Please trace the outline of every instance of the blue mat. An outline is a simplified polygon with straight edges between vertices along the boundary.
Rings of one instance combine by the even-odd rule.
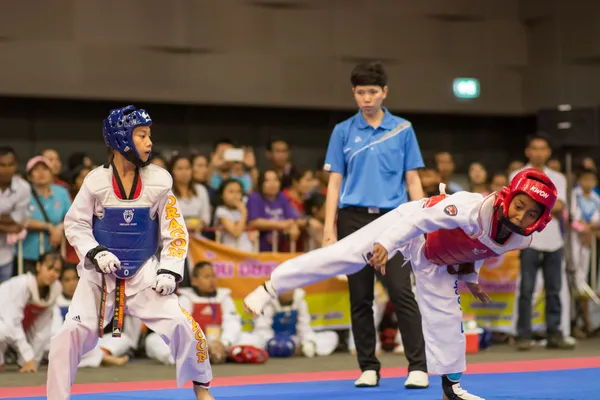
[[[539,400],[589,400],[600,399],[600,369],[581,369],[577,370],[517,373],[465,375],[462,380],[462,384],[465,389],[488,400],[503,400],[516,399]],[[335,381],[236,386],[230,387],[216,387],[211,390],[216,400],[232,399],[261,400],[265,399],[306,400],[345,400],[352,399],[401,400],[405,399],[420,400],[438,400],[442,398],[440,377],[431,377],[430,388],[423,390],[407,390],[402,387],[405,378],[394,378],[382,379],[380,387],[356,389],[353,385],[353,381]],[[70,398],[74,400],[118,400],[139,399],[190,400],[194,398],[191,389],[172,389],[166,390],[74,395]],[[45,397],[28,397],[27,399],[41,400]]]

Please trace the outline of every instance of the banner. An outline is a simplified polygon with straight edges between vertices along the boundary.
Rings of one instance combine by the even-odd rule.
[[[484,291],[489,295],[492,300],[489,304],[485,305],[475,298],[463,282],[458,283],[461,296],[461,306],[465,315],[474,315],[479,326],[498,332],[515,334],[516,324],[518,286],[520,271],[519,251],[513,251],[496,258],[486,259],[479,275],[479,283]],[[539,278],[533,298],[532,325],[533,330],[545,330],[544,309],[545,305],[543,287],[539,288]]]
[[[200,261],[210,261],[218,278],[218,287],[229,288],[232,292],[232,297],[243,320],[244,331],[252,331],[252,316],[243,311],[243,298],[270,277],[271,272],[280,264],[287,260],[297,256],[302,253],[249,253],[240,251],[200,237],[190,236],[190,241],[188,253],[188,260],[191,267]],[[350,325],[350,319],[349,296],[347,282],[333,278],[302,288],[306,293],[306,299],[312,318],[311,324],[314,330],[325,329],[348,329]]]

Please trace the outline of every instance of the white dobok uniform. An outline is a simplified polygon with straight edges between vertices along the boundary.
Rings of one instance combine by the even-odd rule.
[[[226,288],[218,288],[214,296],[199,296],[193,288],[180,288],[179,293],[179,305],[188,312],[200,326],[205,334],[209,347],[211,342],[218,340],[224,345],[228,352],[232,346],[241,345],[256,346],[256,340],[250,333],[242,331],[242,320],[231,297],[231,290]],[[154,333],[150,333],[147,337],[145,343],[146,352],[149,357],[169,365],[173,360],[163,340]]]
[[[571,215],[573,221],[583,221],[589,224],[596,225],[600,224],[600,197],[596,192],[592,191],[589,197],[585,197],[581,187],[573,188],[571,204]],[[575,271],[577,289],[581,293],[585,292],[583,283],[591,284],[588,275],[590,270],[591,252],[591,245],[582,243],[580,232],[573,229],[571,233],[571,242],[572,260]]]
[[[52,336],[56,335],[60,330],[63,324],[68,311],[68,309],[71,303],[71,299],[67,299],[62,293],[58,297],[53,311],[52,332]],[[103,357],[103,352],[98,344],[96,347],[84,355],[83,356],[78,366],[81,368],[90,367],[98,367],[101,365]],[[49,351],[50,344],[49,341],[47,346]]]
[[[105,350],[115,357],[120,357],[126,354],[130,351],[138,349],[138,344],[141,334],[141,321],[137,318],[127,315],[124,318],[124,328],[120,337],[113,337],[110,335],[105,335],[99,339],[98,343],[95,348],[88,353],[84,354],[78,366],[79,368],[90,367],[99,367],[102,362]],[[62,293],[58,298],[54,309],[52,327],[52,336],[59,332],[62,326],[71,303],[71,299],[66,299]]]
[[[0,335],[0,365],[4,365],[4,353],[9,345],[17,351],[19,365],[32,360],[38,365],[45,353],[46,345],[50,338],[51,334],[52,317],[53,307],[62,288],[58,281],[50,286],[48,297],[41,299],[37,282],[37,277],[31,273],[27,273],[11,278],[0,285]]]
[[[509,251],[529,246],[531,238],[512,233],[504,245],[491,240],[493,209],[496,193],[485,197],[480,194],[465,192],[459,192],[449,196],[443,195],[406,203],[332,245],[307,253],[283,263],[274,270],[271,276],[271,282],[278,294],[341,274],[353,274],[364,268],[374,244],[379,243],[387,250],[389,259],[400,251],[406,260],[411,262],[415,274],[417,300],[422,316],[428,368],[429,373],[446,374],[462,372],[466,369],[466,343],[462,329],[462,313],[457,281],[477,282],[479,270],[485,258],[494,257]],[[474,262],[475,273],[460,276],[449,274],[446,265]]]
[[[171,189],[173,180],[166,170],[151,164],[139,170],[140,192],[138,197],[132,200],[120,200],[113,188],[113,170],[111,166],[96,168],[88,174],[64,221],[66,236],[81,260],[78,269],[80,279],[62,329],[52,338],[49,359],[47,390],[49,400],[68,400],[77,369],[83,355],[96,347],[100,331],[110,320],[115,309],[116,294],[126,301],[119,317],[120,323],[123,314],[129,314],[140,319],[168,343],[176,363],[177,379],[179,387],[191,380],[208,385],[213,378],[209,361],[206,340],[202,331],[189,314],[179,307],[177,295],[163,296],[152,290],[159,269],[172,271],[182,277],[188,242],[188,236],[183,217]],[[98,273],[85,254],[100,245],[106,247],[121,260],[121,269],[110,275]],[[160,263],[155,255],[161,246]]]
[[[285,333],[289,335],[297,346],[313,346],[313,355],[326,356],[331,354],[337,347],[339,340],[337,333],[330,331],[315,332],[310,325],[311,319],[311,315],[305,297],[305,292],[301,289],[294,289],[292,305],[282,305],[278,299],[273,299],[265,308],[262,314],[256,318],[253,333],[257,339],[258,347],[266,348],[267,342],[277,334]]]

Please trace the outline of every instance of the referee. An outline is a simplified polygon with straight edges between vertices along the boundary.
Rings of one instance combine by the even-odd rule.
[[[422,168],[424,164],[411,123],[388,112],[382,105],[388,92],[387,75],[381,62],[370,62],[356,66],[351,75],[354,98],[360,110],[356,115],[336,125],[330,139],[324,167],[330,174],[327,193],[323,245],[328,245],[351,234],[387,212],[408,201],[407,191],[413,201],[424,197],[417,169]],[[377,276],[386,286],[396,314],[409,366],[409,375],[405,383],[406,388],[426,388],[429,384],[426,368],[425,347],[421,324],[421,316],[411,288],[410,264],[405,265],[402,256],[399,252],[389,263],[386,269],[387,276]],[[355,341],[358,360],[362,373],[354,386],[361,387],[373,387],[379,384],[381,365],[375,354],[376,334],[373,311],[375,270],[367,266],[358,273],[348,276],[351,307],[352,331]]]

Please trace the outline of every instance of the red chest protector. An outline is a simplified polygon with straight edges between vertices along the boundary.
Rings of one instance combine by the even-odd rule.
[[[441,229],[426,235],[426,240],[424,248],[424,256],[431,262],[437,265],[451,265],[469,263],[492,257],[499,256],[495,252],[478,240],[470,237],[460,228],[449,230]],[[424,208],[432,207],[440,201],[444,199],[448,195],[439,195],[431,198],[425,203]]]
[[[33,324],[37,318],[47,308],[39,305],[32,304],[28,304],[24,310],[24,315],[22,323],[23,330],[26,332]]]
[[[195,321],[199,324],[203,331],[208,336],[212,336],[211,333],[215,330],[221,330],[222,320],[222,311],[220,303],[202,302],[195,302],[193,305],[192,315]]]

